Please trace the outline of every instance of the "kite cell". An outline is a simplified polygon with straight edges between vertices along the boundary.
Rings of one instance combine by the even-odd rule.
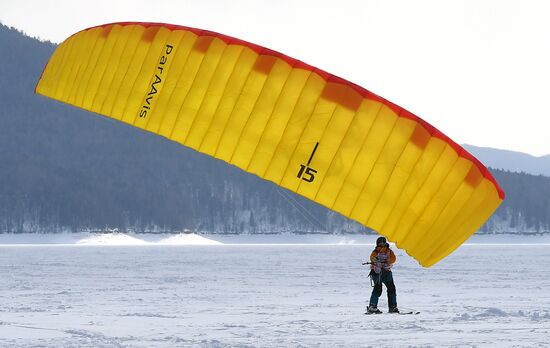
[[[280,53],[234,38],[213,32],[180,26],[156,23],[114,23],[91,28],[78,32],[59,45],[50,59],[36,87],[37,93],[144,129],[231,164],[305,197],[377,231],[427,267],[447,256],[473,234],[492,214],[504,199],[504,193],[488,170],[467,151],[419,117],[359,86]]]

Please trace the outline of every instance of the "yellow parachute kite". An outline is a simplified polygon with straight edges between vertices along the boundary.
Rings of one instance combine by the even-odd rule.
[[[113,118],[160,135],[229,163],[308,198],[379,232],[427,267],[448,255],[476,231],[492,214],[504,198],[504,193],[488,170],[468,152],[426,122],[398,106],[354,84],[277,52],[234,38],[213,32],[180,26],[155,23],[113,23],[80,31],[61,43],[49,61],[36,88],[37,93]]]

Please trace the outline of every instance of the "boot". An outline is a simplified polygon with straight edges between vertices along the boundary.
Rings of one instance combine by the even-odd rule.
[[[378,309],[376,305],[369,305],[367,309],[367,314],[381,314],[382,312]]]
[[[396,307],[390,307],[388,313],[399,313],[399,309]]]

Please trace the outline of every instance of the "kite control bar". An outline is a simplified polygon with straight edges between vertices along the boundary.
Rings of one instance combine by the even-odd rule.
[[[383,262],[379,261],[377,262],[366,262],[362,263],[362,265],[366,265],[377,264],[384,264],[387,262]]]
[[[380,264],[378,265],[388,264],[385,262],[365,262],[361,264],[364,265],[373,265]]]

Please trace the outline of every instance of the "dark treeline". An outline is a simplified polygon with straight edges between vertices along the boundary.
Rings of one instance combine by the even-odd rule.
[[[34,94],[34,87],[55,45],[24,36],[16,30],[0,25],[0,183],[0,232],[41,232],[117,230],[171,232],[189,230],[228,233],[310,232],[314,231],[334,233],[363,232],[367,229],[318,205],[224,163],[213,159],[152,134],[103,117],[93,117],[88,113]],[[503,231],[548,231],[550,212],[550,178],[495,171],[498,180],[507,192],[509,198],[483,229],[488,232]]]
[[[483,231],[496,232],[506,232],[510,231],[527,232],[550,232],[550,177],[539,175],[534,175],[491,169],[492,172],[497,180],[506,192],[506,199],[491,219],[483,227]]]

